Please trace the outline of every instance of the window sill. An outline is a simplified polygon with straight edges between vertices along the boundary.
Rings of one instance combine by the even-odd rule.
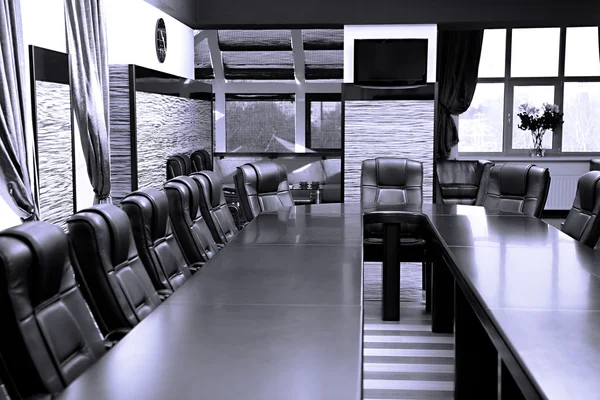
[[[534,157],[530,156],[511,156],[493,155],[487,156],[484,154],[475,156],[473,155],[458,156],[456,160],[466,161],[471,160],[507,161],[508,162],[525,162],[529,163],[544,162],[588,162],[592,159],[596,158],[600,158],[600,155],[574,156],[567,155],[555,156]]]

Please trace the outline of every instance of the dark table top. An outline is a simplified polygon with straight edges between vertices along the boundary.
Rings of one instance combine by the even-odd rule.
[[[322,204],[294,207],[260,215],[206,265],[104,357],[66,389],[60,399],[193,399],[202,398],[289,399],[351,399],[361,397],[362,301],[362,259],[360,237],[363,211],[407,211],[425,214],[442,243],[447,254],[518,359],[523,368],[545,397],[552,399],[596,397],[600,390],[597,372],[600,367],[600,254],[578,243],[561,232],[532,217],[494,213],[479,207],[440,205],[362,208],[357,204]]]
[[[323,205],[320,213],[295,213],[293,208],[277,213],[259,215],[229,244],[219,251],[206,265],[93,366],[69,386],[58,398],[65,399],[261,399],[360,399],[362,383],[362,272],[361,218],[359,213],[345,223],[342,208]]]

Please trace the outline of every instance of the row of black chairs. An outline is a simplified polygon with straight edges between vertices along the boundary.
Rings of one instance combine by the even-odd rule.
[[[238,231],[225,201],[219,177],[213,171],[203,171],[187,176],[179,176],[168,181],[163,191],[147,188],[133,192],[122,200],[120,207],[108,204],[97,205],[78,212],[69,218],[66,233],[58,226],[39,221],[26,223],[0,232],[0,318],[3,322],[0,332],[0,374],[13,400],[32,397],[47,398],[63,389],[156,308],[235,236]]]
[[[167,179],[171,179],[178,176],[185,175],[189,175],[194,172],[199,172],[205,170],[213,170],[213,162],[210,153],[204,149],[200,149],[192,152],[190,155],[184,154],[179,154],[171,156],[167,159],[166,172]]]

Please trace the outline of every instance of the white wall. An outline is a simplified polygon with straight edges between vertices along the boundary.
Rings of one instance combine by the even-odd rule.
[[[109,64],[134,64],[190,79],[194,79],[194,41],[192,29],[142,0],[104,0],[105,4],[107,28]],[[158,61],[155,48],[155,29],[158,18],[164,18],[167,34],[167,54],[163,64]]]
[[[352,83],[354,78],[354,39],[419,39],[421,38],[428,39],[428,61],[427,82],[432,83],[436,81],[437,38],[437,25],[433,24],[426,25],[348,25],[344,26],[344,83]]]

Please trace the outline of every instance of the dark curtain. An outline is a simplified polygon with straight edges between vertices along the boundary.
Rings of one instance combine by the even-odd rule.
[[[483,30],[440,30],[437,43],[438,49],[437,69],[438,77],[438,101],[437,132],[438,136],[436,154],[438,158],[447,158],[452,147],[457,144],[459,140],[457,128],[451,116],[465,112],[470,106],[476,88],[483,38]]]
[[[95,193],[94,204],[111,202],[110,193],[111,189],[110,170],[109,137],[109,110],[108,93],[109,89],[105,15],[102,0],[66,0],[65,5],[67,32],[67,45],[69,56],[71,79],[72,103],[86,161],[88,175]]]
[[[27,159],[27,152],[25,136],[25,86],[24,76],[25,72],[24,51],[21,24],[20,2],[13,0],[0,0],[0,157],[0,194],[23,221],[38,219],[38,212],[31,189]]]

